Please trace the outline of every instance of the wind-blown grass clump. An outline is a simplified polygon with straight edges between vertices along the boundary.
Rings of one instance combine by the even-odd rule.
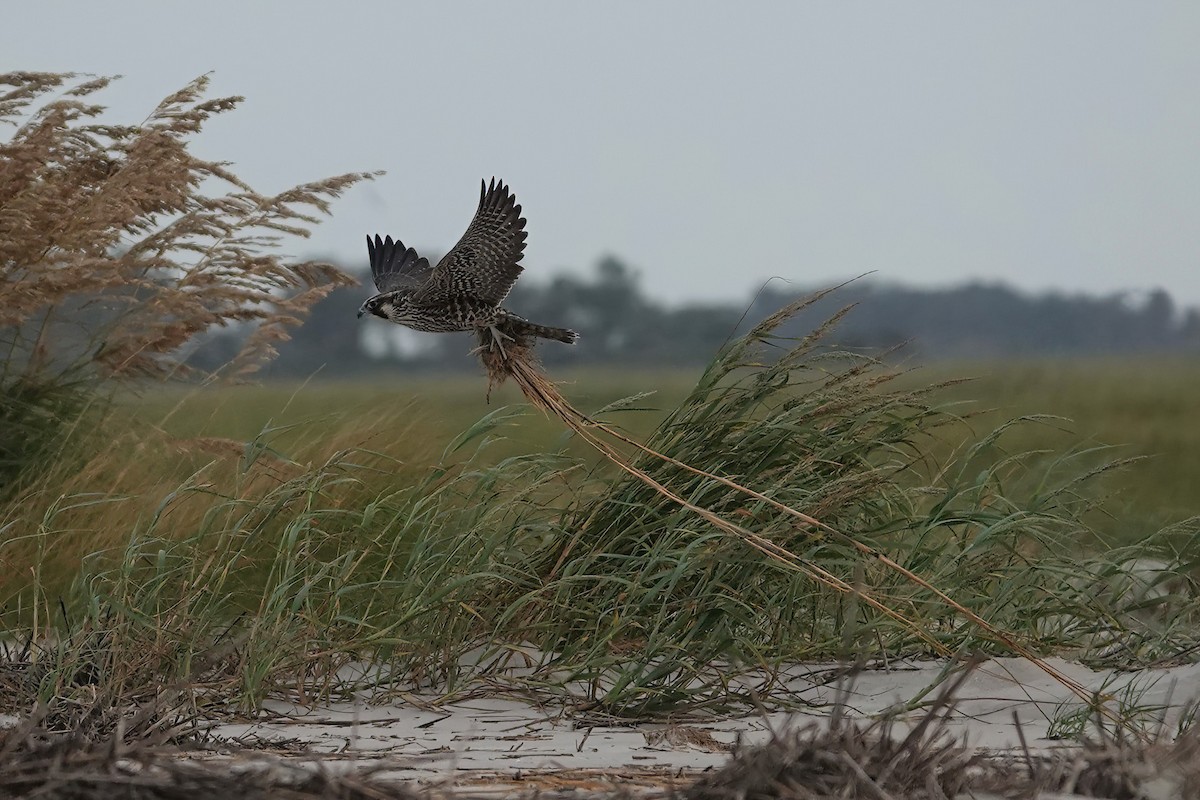
[[[1123,607],[1097,611],[1109,580],[1121,582],[1125,564],[1154,551],[1161,559],[1152,581],[1188,584],[1185,562],[1157,541],[1110,553],[1083,568],[1077,556],[1082,542],[1095,540],[1084,519],[1097,503],[1092,480],[1118,464],[1097,461],[1097,453],[1007,454],[1000,448],[1006,425],[938,463],[929,455],[932,441],[960,418],[935,406],[939,385],[914,392],[889,388],[897,374],[874,359],[826,348],[821,342],[840,314],[800,341],[779,340],[772,332],[782,321],[807,309],[815,297],[781,311],[721,352],[692,392],[643,445],[570,407],[527,359],[484,359],[490,374],[513,376],[534,403],[561,417],[625,472],[604,491],[573,506],[563,526],[572,533],[548,552],[546,582],[538,594],[514,599],[506,614],[532,613],[556,648],[555,666],[586,684],[599,707],[625,715],[624,698],[638,697],[635,714],[705,697],[718,703],[730,696],[729,674],[751,663],[764,668],[769,692],[773,665],[850,653],[947,655],[968,650],[1034,656],[1064,646],[1094,650],[1137,629],[1139,659],[1162,658],[1194,643],[1196,618],[1192,592],[1130,591],[1130,579],[1103,601]],[[1129,616],[1132,609],[1149,610],[1157,625]]]
[[[255,330],[225,370],[230,377],[254,371],[311,305],[335,287],[354,282],[330,263],[291,260],[275,250],[280,234],[305,236],[332,199],[368,175],[351,173],[265,196],[244,183],[223,163],[200,159],[189,150],[190,142],[212,116],[233,110],[242,98],[203,98],[208,81],[203,76],[162,101],[143,122],[127,125],[96,121],[106,109],[91,100],[110,83],[109,77],[84,80],[70,74],[16,72],[0,75],[0,128],[12,130],[0,143],[0,450],[0,491],[10,490],[25,470],[63,456],[63,439],[79,417],[118,382],[173,377],[187,372],[185,359],[200,335],[217,326],[250,324]]]

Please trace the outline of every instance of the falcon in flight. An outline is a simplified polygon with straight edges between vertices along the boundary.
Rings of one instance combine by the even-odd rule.
[[[538,325],[500,306],[524,268],[520,264],[527,235],[521,209],[507,186],[493,178],[490,184],[482,185],[478,210],[463,236],[435,267],[397,239],[366,237],[373,279],[379,293],[366,300],[358,311],[359,318],[368,313],[416,330],[429,332],[490,331],[492,344],[506,357],[502,342],[537,337],[573,344],[579,336],[572,330]]]

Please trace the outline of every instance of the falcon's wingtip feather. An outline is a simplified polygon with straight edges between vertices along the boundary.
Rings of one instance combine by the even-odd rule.
[[[489,197],[498,196],[503,199],[508,196],[509,191],[504,181],[493,176],[489,182],[487,179],[481,179],[481,189],[479,205],[480,209],[484,208]]]

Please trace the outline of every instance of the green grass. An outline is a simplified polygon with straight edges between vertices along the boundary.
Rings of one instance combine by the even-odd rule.
[[[157,390],[122,401],[123,410],[175,437],[224,437],[250,440],[269,427],[281,430],[272,440],[282,448],[312,436],[315,431],[330,425],[366,430],[388,445],[441,447],[489,413],[506,407],[525,411],[504,427],[503,438],[491,447],[491,458],[553,450],[569,445],[562,424],[528,408],[516,387],[506,384],[487,398],[485,379],[475,375],[437,378],[423,377],[410,380],[398,377],[388,382],[277,384],[214,387],[201,390],[178,387]],[[699,375],[699,371],[626,372],[595,370],[558,376],[565,395],[580,409],[592,412],[620,399],[646,392],[655,393],[638,401],[635,408],[606,417],[640,436],[650,431],[686,394]],[[388,426],[375,426],[370,423],[386,418]]]
[[[1200,515],[1200,418],[1195,400],[1200,396],[1200,362],[1193,359],[1098,359],[1040,360],[942,365],[921,370],[911,379],[926,381],[952,377],[970,377],[974,380],[949,388],[942,397],[963,403],[963,410],[988,410],[969,422],[972,430],[987,431],[1004,419],[1025,415],[1044,414],[1063,418],[1011,431],[1006,441],[1012,450],[1044,449],[1056,452],[1073,445],[1109,445],[1117,448],[1110,456],[1142,459],[1106,478],[1103,485],[1111,518],[1094,520],[1096,527],[1117,542],[1130,543],[1179,520]]]
[[[939,392],[938,399],[969,419],[939,436],[948,451],[969,435],[988,432],[1007,419],[1033,414],[1060,417],[1009,431],[1003,445],[1013,452],[1044,449],[1055,453],[1072,446],[1110,445],[1117,448],[1106,456],[1143,459],[1104,479],[1109,516],[1096,519],[1095,526],[1115,542],[1131,542],[1180,520],[1200,515],[1200,492],[1195,489],[1200,470],[1200,418],[1193,401],[1200,396],[1200,362],[1162,359],[1114,360],[1097,359],[1071,361],[983,362],[928,366],[901,376],[899,384],[912,387],[945,380],[971,378]],[[125,402],[127,408],[176,437],[204,436],[251,440],[266,428],[296,428],[273,437],[279,448],[313,435],[313,428],[331,424],[358,426],[361,420],[387,416],[395,427],[373,433],[400,447],[435,450],[489,412],[508,405],[521,407],[524,402],[513,385],[500,388],[487,403],[483,378],[474,375],[408,380],[399,375],[387,382],[290,384],[159,390]],[[639,437],[648,433],[685,395],[700,371],[663,370],[649,371],[594,370],[561,374],[565,395],[580,409],[590,411],[641,392],[654,392],[636,405],[640,408],[608,417]],[[561,423],[532,411],[512,421],[490,450],[491,459],[568,447],[571,454],[590,458],[591,450],[566,440]]]

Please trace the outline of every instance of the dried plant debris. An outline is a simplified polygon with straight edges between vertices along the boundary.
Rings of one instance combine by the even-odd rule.
[[[645,731],[644,735],[647,745],[658,748],[669,749],[687,749],[691,748],[709,752],[731,752],[735,747],[718,740],[708,731],[700,727],[679,725],[669,725],[663,728]]]
[[[680,797],[691,800],[785,800],[811,798],[867,798],[909,800],[928,798],[1111,798],[1115,800],[1158,800],[1200,798],[1200,738],[1190,731],[1173,742],[1144,743],[1109,739],[1042,755],[1027,752],[1002,759],[986,757],[947,735],[943,726],[949,708],[934,708],[906,734],[890,721],[861,722],[837,714],[830,722],[781,731],[765,744],[737,748],[723,767],[699,776],[660,770],[551,770],[521,773],[458,774],[435,785],[413,786],[385,773],[406,767],[407,762],[381,760],[321,762],[307,754],[301,759],[224,746],[219,754],[189,752],[166,743],[162,731],[131,740],[116,733],[98,741],[78,732],[55,733],[32,721],[0,732],[0,797],[181,799],[199,797],[244,798],[334,798],[497,797],[497,788],[510,797]]]
[[[92,742],[74,737],[25,740],[20,733],[11,732],[0,741],[0,796],[98,800],[102,798],[133,798],[149,800],[191,800],[195,798],[336,798],[340,800],[379,800],[383,798],[413,798],[421,796],[399,783],[373,781],[365,772],[337,772],[274,759],[261,758],[245,761],[184,760],[175,752],[147,746],[122,746],[117,742]]]
[[[962,744],[939,732],[929,739],[919,734],[897,739],[888,724],[856,724],[839,717],[829,726],[813,725],[776,734],[770,742],[761,746],[738,749],[723,768],[701,779],[682,793],[690,800],[717,800],[771,798],[863,797],[951,798],[968,787],[973,775],[979,774],[982,758]]]
[[[1107,736],[1088,742],[1081,748],[1056,751],[1052,756],[1034,757],[1027,753],[1018,761],[1010,765],[1019,771],[1022,786],[1028,788],[1023,796],[1035,796],[1039,792],[1052,792],[1066,795],[1123,800],[1158,800],[1200,798],[1200,735],[1193,728],[1172,741],[1164,739],[1149,743]],[[1003,769],[997,768],[992,779],[993,787],[998,790],[1006,788]]]
[[[505,322],[496,326],[502,338],[502,347],[495,341],[490,329],[485,328],[477,330],[478,346],[477,351],[485,369],[488,380],[488,398],[493,390],[511,379],[516,383],[529,402],[543,412],[560,416],[567,412],[577,415],[560,393],[554,383],[546,377],[534,352],[536,339],[519,331],[510,323]]]

